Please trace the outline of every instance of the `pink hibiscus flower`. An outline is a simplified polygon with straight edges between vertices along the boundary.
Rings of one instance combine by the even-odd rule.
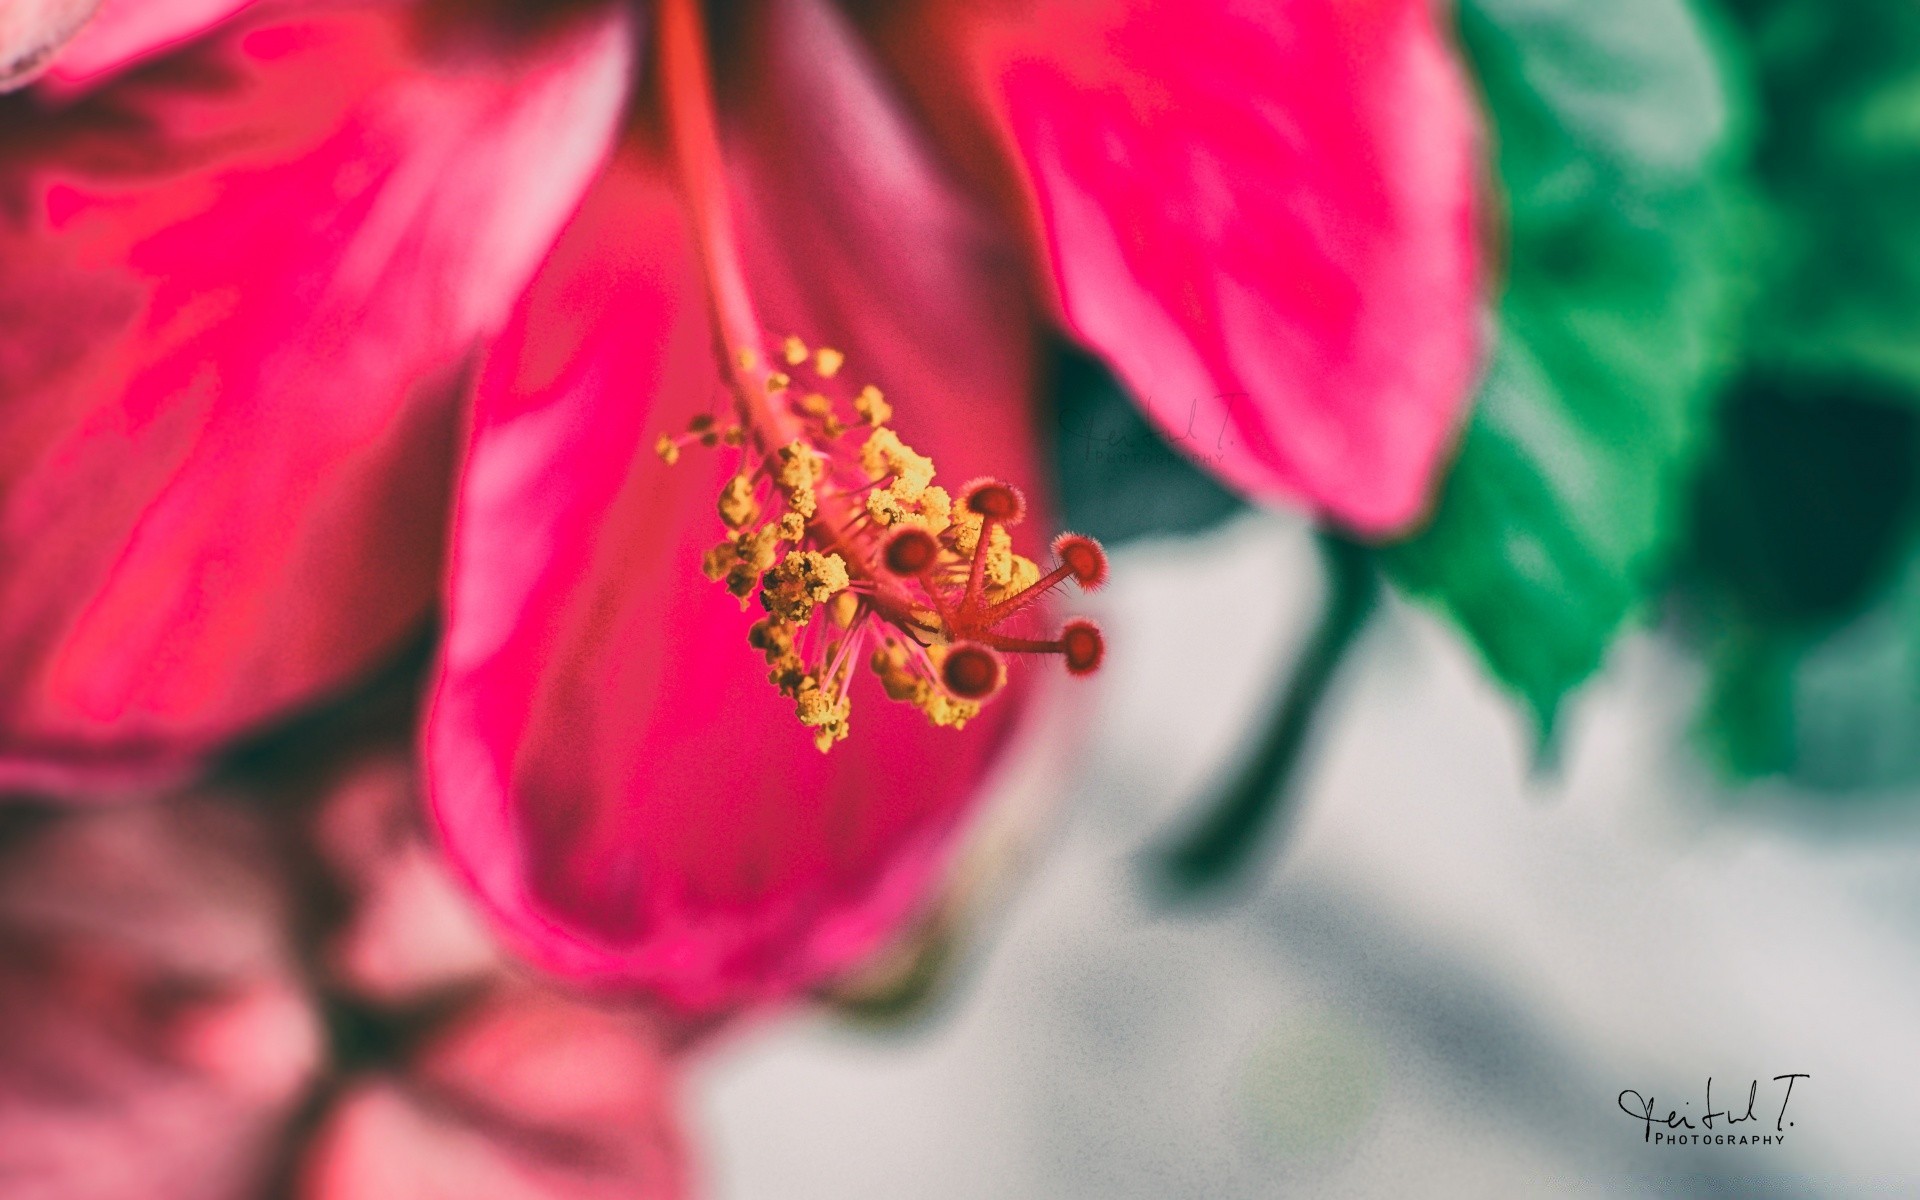
[[[1090,625],[1048,626],[1023,584],[1098,580],[1105,562],[1087,541],[1057,542],[1062,568],[1043,578],[1029,531],[1048,529],[1041,335],[1056,326],[1106,356],[1162,428],[1219,430],[1209,464],[1239,490],[1380,534],[1418,518],[1472,380],[1476,350],[1474,115],[1426,0],[833,4],[830,0],[541,4],[511,0],[258,4],[221,0],[115,0],[58,53],[75,6],[49,2],[0,32],[0,63],[48,72],[0,108],[0,783],[19,790],[88,795],[185,777],[232,738],[349,685],[438,618],[441,656],[422,744],[429,804],[452,862],[516,950],[567,977],[707,1011],[783,996],[845,969],[914,907],[1029,699],[1000,656],[1047,649],[1088,670],[1101,651]],[[769,619],[754,624],[734,599],[759,585]],[[723,445],[678,455],[677,433]]]
[[[387,748],[292,785],[231,782],[142,805],[20,815],[0,835],[0,1018],[9,1032],[0,1050],[0,1188],[17,1200],[239,1200],[265,1196],[312,1200],[659,1200],[686,1195],[691,1178],[673,1104],[680,1034],[656,1013],[599,1008],[514,973],[492,948],[423,834],[406,758]]]

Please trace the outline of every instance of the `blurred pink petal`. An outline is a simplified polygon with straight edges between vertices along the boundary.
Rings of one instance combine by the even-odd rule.
[[[319,1071],[322,1049],[317,1017],[301,991],[285,934],[290,901],[272,867],[274,850],[263,825],[228,807],[192,802],[47,818],[0,841],[0,1135],[0,1190],[12,1200],[249,1200],[280,1145],[281,1128]]]
[[[7,0],[0,7],[0,92],[29,82],[47,67],[57,53],[85,26],[100,0]]]
[[[503,964],[476,911],[447,870],[424,827],[413,764],[396,756],[375,758],[356,766],[331,788],[314,824],[314,840],[324,862],[353,903],[324,948],[324,963],[336,985],[363,1000],[392,1006],[420,1000],[497,974]]]
[[[652,437],[715,403],[716,378],[706,299],[678,202],[659,171],[635,155],[618,160],[560,243],[484,373],[458,513],[446,653],[426,741],[433,808],[451,854],[521,949],[551,968],[597,984],[641,985],[690,1010],[790,996],[865,955],[921,901],[966,807],[1024,703],[1015,687],[962,731],[936,728],[858,671],[851,737],[823,756],[744,640],[751,617],[699,571],[700,554],[722,534],[711,507],[729,468],[720,454],[692,450],[671,469],[651,453]],[[954,484],[990,471],[1026,488],[1037,509],[1022,532],[1047,525],[1030,409],[1031,320],[1011,257],[956,207],[854,60],[842,28],[817,6],[783,6],[739,65],[748,87],[730,112],[747,268],[771,336],[791,331],[847,352],[847,372],[897,397],[895,427]]]
[[[59,114],[35,113],[15,97],[0,136],[0,553],[0,786],[72,789],[128,783],[171,770],[251,725],[352,679],[422,625],[435,595],[453,448],[454,396],[470,347],[501,320],[602,156],[625,94],[630,46],[623,20],[574,25],[510,62],[461,45],[435,57],[401,10],[373,7],[237,23],[207,44],[126,76]]]
[[[296,1156],[294,1196],[316,1200],[428,1200],[649,1200],[685,1195],[688,1169],[674,1108],[678,1074],[663,1036],[668,1027],[644,1008],[605,1009],[560,996],[515,976],[479,933],[477,921],[423,829],[410,761],[385,753],[358,763],[325,788],[310,828],[325,871],[344,900],[325,958],[329,988],[386,1023],[395,1051],[347,1078],[308,1147]]]
[[[295,1200],[667,1200],[691,1194],[683,1140],[670,1103],[674,1073],[646,1020],[527,990],[504,989],[424,1046],[404,1078],[373,1078],[350,1087],[321,1129],[305,1159]]]
[[[1044,249],[1066,324],[1113,363],[1165,433],[1232,485],[1258,499],[1299,501],[1366,534],[1393,531],[1421,515],[1477,373],[1476,114],[1427,0],[1294,0],[1187,5],[1115,0],[1041,0],[999,5],[937,0],[881,10],[905,21],[881,34],[957,161],[1009,198]]]
[[[1038,403],[1036,307],[1029,297],[1018,245],[991,214],[971,206],[955,190],[924,136],[877,75],[868,48],[824,0],[771,0],[721,66],[722,132],[728,139],[743,249],[763,321],[773,337],[797,332],[811,345],[833,345],[847,352],[847,373],[876,379],[895,402],[902,438],[933,456],[949,488],[983,474],[999,475],[1025,490],[1033,507],[1019,537],[1045,541],[1053,508],[1040,440],[1051,419]]]
[[[96,15],[52,63],[47,76],[64,86],[91,83],[146,57],[192,40],[249,5],[254,0],[93,0],[99,6]]]

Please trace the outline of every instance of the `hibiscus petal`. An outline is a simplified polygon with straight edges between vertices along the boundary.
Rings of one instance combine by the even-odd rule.
[[[744,640],[752,615],[699,573],[700,554],[723,533],[712,505],[731,467],[724,452],[692,448],[671,468],[651,454],[652,439],[715,403],[716,379],[706,303],[679,204],[658,169],[635,154],[612,167],[557,247],[483,375],[458,507],[445,659],[427,735],[431,801],[451,854],[521,948],[549,967],[599,984],[647,987],[689,1010],[783,997],[835,973],[871,949],[915,907],[944,860],[953,831],[1023,705],[1015,687],[964,730],[932,729],[917,711],[888,701],[863,670],[855,683],[851,738],[821,755]],[[845,350],[847,379],[877,382],[896,403],[896,428],[955,484],[990,471],[1028,489],[1035,510],[1021,540],[1046,529],[1030,416],[1031,322],[1016,265],[953,202],[855,59],[845,30],[814,5],[781,5],[740,57],[730,96],[744,248],[768,328]]]
[[[0,1178],[9,1200],[242,1200],[253,1195],[278,1150],[282,1127],[317,1074],[323,1052],[320,1022],[300,991],[294,952],[282,932],[290,908],[268,830],[241,805],[203,799],[55,816],[0,837]]]
[[[307,1152],[295,1194],[301,1200],[667,1200],[692,1194],[684,1145],[674,1108],[675,1071],[654,1028],[640,1014],[612,1012],[525,989],[505,988],[491,995],[428,1045],[401,1079],[376,1078],[348,1089]]]
[[[1394,530],[1420,515],[1476,375],[1479,350],[1475,204],[1477,117],[1426,0],[1254,0],[1196,5],[1115,0],[1049,0],[997,5],[963,1],[886,7],[877,33],[958,160],[1007,198],[1048,262],[1064,322],[1114,364],[1158,426],[1194,459],[1256,499],[1300,501],[1367,534]]]
[[[0,119],[0,562],[0,787],[79,788],[123,784],[176,768],[235,732],[351,679],[393,649],[428,616],[436,589],[461,368],[477,338],[500,323],[604,154],[623,101],[630,50],[624,21],[578,25],[509,61],[468,46],[428,55],[403,14],[379,7],[258,21],[118,81],[54,116],[15,96]]]
[[[478,926],[478,915],[428,839],[410,757],[381,746],[323,782],[310,801],[278,794],[276,807],[299,821],[293,844],[318,854],[308,864],[325,883],[308,894],[326,898],[315,957],[339,1027],[355,1030],[338,1043],[360,1057],[307,1145],[291,1152],[288,1192],[305,1200],[663,1200],[688,1194],[688,1169],[676,1111],[678,1028],[646,1010],[597,1007],[538,988],[494,949]]]
[[[333,989],[370,1004],[399,1008],[460,990],[499,972],[504,965],[468,896],[449,872],[426,830],[417,788],[417,765],[404,755],[381,754],[359,763],[328,791],[309,835],[341,896],[350,897],[319,958]]]
[[[100,0],[9,0],[0,10],[0,92],[29,81],[42,71],[60,49],[82,29]]]
[[[254,0],[93,0],[99,11],[51,63],[46,75],[65,89],[95,82],[140,60],[193,39],[249,5]]]

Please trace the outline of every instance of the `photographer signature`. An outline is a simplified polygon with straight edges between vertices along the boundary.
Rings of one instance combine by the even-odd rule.
[[[1217,462],[1234,442],[1228,433],[1238,401],[1243,401],[1250,395],[1244,391],[1217,394],[1212,399],[1225,402],[1210,453],[1197,429],[1199,400],[1190,403],[1187,423],[1183,432],[1173,433],[1169,425],[1159,437],[1111,431],[1103,435],[1088,431],[1074,436],[1084,442],[1084,456],[1088,462],[1108,462],[1125,460],[1131,453],[1148,452],[1162,443],[1185,451],[1188,456],[1204,463]],[[1156,407],[1149,397],[1142,406],[1154,412]]]
[[[1644,1140],[1648,1142],[1724,1142],[1729,1136],[1742,1135],[1743,1142],[1750,1131],[1733,1128],[1773,1115],[1774,1136],[1767,1136],[1766,1144],[1784,1140],[1784,1130],[1794,1124],[1786,1118],[1795,1082],[1812,1078],[1803,1072],[1774,1076],[1772,1082],[1785,1084],[1780,1091],[1778,1108],[1759,1111],[1759,1079],[1751,1080],[1744,1110],[1731,1106],[1715,1110],[1712,1093],[1713,1079],[1707,1079],[1704,1112],[1695,1117],[1670,1108],[1664,1117],[1656,1115],[1657,1100],[1651,1093],[1645,1096],[1633,1089],[1622,1090],[1617,1099],[1618,1107],[1630,1117],[1644,1122]],[[1675,1135],[1663,1131],[1703,1128],[1710,1135],[1716,1131],[1716,1120],[1721,1121],[1720,1136]],[[1664,1127],[1662,1132],[1656,1132],[1656,1126]],[[1682,1106],[1690,1108],[1690,1100]]]

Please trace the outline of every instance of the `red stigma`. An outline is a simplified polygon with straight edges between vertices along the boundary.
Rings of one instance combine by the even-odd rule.
[[[1108,562],[1100,543],[1091,538],[1074,534],[1064,534],[1055,540],[1052,547],[1055,554],[1068,569],[1080,588],[1085,591],[1092,591],[1103,585],[1107,578]]]
[[[1097,625],[1090,620],[1076,619],[1065,625],[1060,639],[1067,668],[1071,674],[1082,675],[1091,673],[1098,668],[1104,658],[1104,640]]]
[[[1004,680],[1004,667],[999,655],[984,646],[971,643],[962,643],[949,649],[941,666],[942,681],[952,694],[966,700],[980,700],[998,691]]]
[[[884,546],[882,558],[885,568],[893,574],[904,577],[918,576],[934,564],[941,550],[934,537],[921,528],[904,528],[893,534]]]
[[[968,510],[986,519],[1009,525],[1017,524],[1024,516],[1025,502],[1019,491],[1011,485],[997,480],[983,479],[969,484],[964,490],[964,504]]]

